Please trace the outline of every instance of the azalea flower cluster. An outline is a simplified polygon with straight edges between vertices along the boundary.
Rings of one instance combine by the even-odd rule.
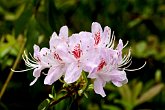
[[[125,66],[131,64],[130,49],[126,55],[122,55],[122,49],[125,47],[121,39],[118,42],[117,46],[114,46],[115,40],[114,32],[111,31],[110,27],[105,26],[103,30],[101,26],[98,22],[93,22],[91,26],[91,32],[84,31],[79,33],[72,34],[70,37],[68,34],[68,27],[66,26],[61,27],[58,36],[56,32],[54,32],[51,37],[49,43],[49,48],[45,48],[40,49],[40,47],[34,44],[34,51],[33,60],[28,57],[25,52],[23,58],[25,63],[30,69],[34,69],[33,74],[35,78],[29,85],[33,85],[41,75],[42,70],[47,68],[49,69],[44,80],[44,84],[48,85],[52,85],[56,81],[62,77],[67,84],[74,83],[81,77],[82,71],[88,72],[87,78],[92,79],[93,81],[94,89],[95,93],[99,94],[103,97],[107,96],[106,95],[103,88],[107,82],[111,82],[115,85],[119,87],[128,82],[125,71],[127,67]]]

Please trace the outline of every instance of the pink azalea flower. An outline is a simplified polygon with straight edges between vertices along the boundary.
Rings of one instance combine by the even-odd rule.
[[[50,44],[50,48],[51,52],[49,58],[49,60],[50,58],[49,63],[51,66],[46,77],[45,76],[44,84],[46,84],[50,85],[56,81],[62,77],[60,76],[63,76],[66,70],[66,64],[58,53],[57,51],[58,47],[59,49],[61,45],[63,45],[67,46],[68,38],[68,27],[66,26],[62,26],[64,27],[61,27],[59,34],[59,36],[57,36],[57,34],[55,32],[53,33],[49,43]]]
[[[98,94],[99,94],[103,97],[107,96],[106,95],[103,89],[106,83],[111,81],[113,84],[119,87],[126,83],[127,83],[128,80],[127,79],[126,74],[124,70],[119,70],[119,68],[118,67],[123,64],[129,63],[128,60],[124,62],[122,62],[122,51],[123,45],[121,40],[120,40],[116,50],[114,50],[110,48],[106,48],[101,50],[101,54],[102,53],[100,58],[100,62],[96,69],[95,70],[91,72],[88,76],[88,78],[96,79],[94,81],[94,91]],[[129,59],[128,57],[127,59]]]
[[[23,58],[25,62],[29,69],[14,72],[21,72],[30,70],[34,69],[33,74],[35,78],[29,85],[33,85],[41,75],[43,69],[47,68],[49,69],[44,80],[44,84],[51,85],[63,76],[64,76],[64,81],[69,84],[69,83],[73,83],[78,80],[81,76],[82,71],[88,72],[88,78],[94,79],[94,91],[99,94],[103,97],[107,96],[106,95],[103,88],[107,82],[112,82],[115,86],[119,87],[128,82],[125,70],[130,71],[134,71],[143,68],[146,63],[141,67],[137,69],[127,69],[131,63],[131,53],[129,49],[128,54],[122,56],[122,50],[125,46],[123,44],[122,40],[120,39],[118,44],[116,48],[114,48],[115,37],[109,26],[105,26],[103,30],[100,24],[96,22],[93,22],[91,28],[91,32],[81,32],[76,34],[72,34],[69,38],[68,33],[68,27],[64,26],[60,28],[59,35],[55,32],[52,35],[49,42],[49,48],[42,48],[40,51],[40,47],[34,44],[34,55],[31,55],[32,59],[28,58],[27,54],[25,52]]]
[[[111,34],[111,30],[110,27],[106,26],[104,29],[104,32],[102,29],[101,25],[99,23],[95,22],[93,22],[91,27],[92,35],[94,42],[95,48],[101,48],[99,47],[103,48],[108,47],[108,48],[114,45],[112,45],[114,42],[114,38],[115,40],[114,34]]]
[[[51,38],[50,39],[49,43],[51,51],[52,50],[53,50],[57,48],[57,46],[61,45],[61,43],[68,43],[68,27],[66,26],[62,26],[60,29],[59,33],[59,37],[56,32],[53,33]]]
[[[85,69],[85,62],[84,62],[86,59],[86,54],[88,50],[86,50],[88,46],[84,46],[84,44],[90,45],[86,43],[88,42],[85,42],[88,36],[84,35],[88,33],[81,33],[79,34],[74,34],[70,37],[69,42],[69,47],[68,47],[69,49],[68,50],[71,61],[66,71],[65,77],[64,80],[68,83],[72,83],[78,80],[81,75],[82,70]]]
[[[87,32],[81,32],[78,34],[74,34],[70,37],[69,38],[68,46],[67,47],[63,45],[63,46],[61,45],[59,49],[58,47],[58,52],[61,57],[64,61],[68,63],[68,66],[65,75],[64,81],[68,83],[72,83],[78,80],[81,75],[82,70],[89,71],[93,68],[93,64],[92,64],[87,60],[90,58],[89,54],[89,50],[91,49],[93,45],[92,43],[94,43],[91,36],[91,33]]]
[[[47,55],[49,51],[50,50],[46,48],[42,48],[41,51],[39,47],[40,46],[34,45],[34,59],[32,56],[33,60],[32,60],[27,57],[26,53],[24,53],[25,57],[23,57],[24,60],[26,65],[29,67],[31,68],[29,69],[34,69],[33,74],[33,76],[36,78],[29,84],[32,85],[37,81],[37,80],[40,76],[42,70],[46,68],[49,68],[50,66],[48,62],[47,64],[47,60],[46,55]],[[24,70],[22,71],[27,71],[25,70]],[[28,68],[27,70],[29,70]]]

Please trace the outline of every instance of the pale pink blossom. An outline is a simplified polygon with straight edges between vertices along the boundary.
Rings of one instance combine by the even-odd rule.
[[[91,72],[88,76],[88,78],[96,79],[94,81],[94,91],[98,94],[99,94],[103,97],[107,96],[106,95],[103,89],[103,88],[107,82],[111,82],[115,85],[119,87],[123,85],[124,84],[126,84],[128,80],[127,79],[126,74],[124,70],[121,70],[117,67],[123,64],[121,63],[130,63],[128,62],[122,62],[122,51],[123,47],[121,39],[116,49],[106,48],[101,50],[100,62],[96,69],[95,70]],[[128,59],[127,61],[129,61]]]
[[[91,38],[91,33],[87,32],[80,32],[82,33],[74,34],[70,37],[69,38],[68,46],[61,46],[60,51],[58,47],[58,52],[62,59],[66,62],[67,62],[68,66],[66,70],[65,77],[64,76],[64,81],[68,83],[72,83],[78,80],[81,75],[82,70],[89,71],[93,68],[94,68],[92,63],[91,65],[90,62],[87,60],[90,58],[89,55],[90,50],[93,45],[93,42]]]
[[[50,43],[50,55],[48,57],[49,60],[48,61],[51,66],[46,77],[45,76],[44,84],[52,85],[53,83],[59,79],[65,74],[67,65],[63,60],[62,57],[58,54],[57,49],[59,49],[60,48],[61,50],[61,45],[67,46],[68,38],[68,27],[66,26],[62,26],[64,27],[61,27],[59,34],[59,36],[57,36],[56,32],[53,33],[50,40],[49,45]]]
[[[101,25],[97,22],[93,22],[91,27],[92,37],[94,41],[94,44],[95,48],[105,48],[106,47],[111,48],[113,46],[115,38],[114,35],[114,33],[112,33],[110,27],[106,26],[104,28],[104,32],[102,29]]]
[[[30,53],[31,59],[24,52],[23,58],[26,65],[30,68],[23,70],[14,72],[21,72],[30,70],[34,69],[33,74],[35,78],[29,85],[33,85],[41,75],[43,69],[48,68],[48,73],[44,73],[46,76],[44,80],[44,84],[48,85],[52,85],[56,81],[62,77],[64,77],[64,81],[68,84],[73,83],[79,80],[83,71],[90,74],[86,77],[94,81],[94,89],[95,93],[99,94],[103,97],[107,96],[105,95],[104,87],[108,82],[112,82],[115,86],[119,87],[128,82],[125,70],[129,71],[133,71],[141,69],[145,64],[141,67],[137,69],[131,69],[133,70],[128,69],[131,63],[131,53],[129,49],[128,54],[123,55],[122,51],[125,46],[120,38],[118,45],[114,49],[115,39],[114,32],[111,31],[110,27],[106,26],[102,29],[101,25],[97,22],[93,22],[91,26],[91,32],[87,32],[83,31],[69,36],[68,33],[68,26],[61,26],[58,36],[56,32],[54,32],[51,37],[49,43],[49,48],[45,48],[40,49],[40,47],[34,44],[34,53],[33,57]]]
[[[47,58],[45,56],[48,54],[49,50],[48,48],[43,48],[40,50],[39,46],[35,45],[34,46],[34,53],[33,57],[31,56],[33,60],[32,60],[29,58],[28,57],[25,52],[23,58],[25,62],[25,63],[30,69],[34,69],[33,74],[33,76],[36,78],[29,84],[32,85],[37,81],[37,80],[40,76],[41,75],[41,71],[46,68],[49,68],[50,66],[47,62]]]

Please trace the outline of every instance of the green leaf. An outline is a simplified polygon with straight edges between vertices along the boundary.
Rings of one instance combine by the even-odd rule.
[[[49,24],[52,29],[52,30],[56,30],[56,26],[57,22],[56,24],[57,18],[57,16],[58,12],[54,4],[55,4],[53,0],[49,0],[48,3],[48,18]]]
[[[132,96],[131,91],[128,85],[126,85],[128,84],[124,85],[118,89],[120,94],[121,95],[123,100],[131,103],[132,102],[131,98]]]
[[[135,87],[133,89],[132,93],[133,99],[133,103],[135,103],[137,98],[138,98],[139,95],[142,89],[142,82],[137,82],[139,83],[136,83]]]
[[[161,91],[164,86],[164,84],[158,84],[153,87],[149,89],[149,90],[142,94],[140,98],[136,101],[136,105],[137,105],[141,104],[150,100],[154,97]]]
[[[54,96],[51,94],[49,94],[49,97],[52,99],[54,99]]]
[[[25,7],[23,12],[17,20],[15,24],[15,33],[17,37],[21,32],[23,32],[23,31],[28,23],[28,22],[31,17],[33,13],[32,12],[33,7],[30,5],[32,3],[28,3],[30,4],[26,6]]]
[[[108,95],[107,98],[109,101],[114,100],[116,98],[117,94],[115,92],[113,93]]]
[[[120,104],[127,110],[132,110],[134,107],[134,105],[130,102],[124,100],[120,100],[116,99],[115,101],[114,99],[114,102]]]
[[[2,58],[9,53],[12,47],[10,46],[12,45],[7,44],[3,44],[1,45],[0,46],[0,58]]]
[[[53,87],[52,85],[51,96],[52,94],[53,98],[56,98],[56,94],[57,96],[55,89],[54,85]]]
[[[140,23],[142,20],[141,18],[136,18],[136,19],[128,23],[128,27],[131,28],[132,28]]]
[[[157,69],[159,70],[156,70],[155,75],[155,80],[156,82],[160,82],[162,77],[161,73],[162,75],[161,70]]]
[[[83,93],[86,98],[88,98],[88,94],[85,92]]]
[[[55,110],[66,110],[66,107],[69,106],[69,103],[66,102],[69,100],[66,99],[59,102],[60,103],[55,104],[53,108],[55,108]],[[60,93],[60,95],[61,95],[61,94]]]
[[[14,60],[10,58],[5,62],[7,64],[5,65],[11,66],[12,65]]]
[[[118,107],[113,105],[108,105],[104,104],[103,106],[102,104],[102,108],[108,110],[122,110]]]
[[[144,57],[146,55],[144,54],[147,48],[147,43],[144,41],[142,41],[138,43],[137,42],[134,52],[135,50],[137,55],[135,56],[140,57]]]
[[[48,99],[46,99],[42,102],[41,103],[38,107],[38,110],[47,110],[50,103],[50,100]]]
[[[6,34],[6,38],[8,42],[8,43],[12,45],[13,44],[15,44],[16,40],[14,37],[14,36],[8,34],[7,36]]]

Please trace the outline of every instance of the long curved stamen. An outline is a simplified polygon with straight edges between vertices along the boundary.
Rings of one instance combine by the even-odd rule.
[[[27,57],[22,56],[23,59],[25,63],[25,65],[31,68],[31,67],[34,68],[38,67],[37,62],[31,63],[33,62],[29,62],[29,59],[28,61]]]
[[[124,62],[123,62],[119,65],[117,66],[120,67],[125,66],[126,65],[131,62],[132,62],[131,59],[132,61],[132,57],[130,58]]]
[[[11,71],[16,72],[23,72],[28,71],[34,69],[36,68],[31,68],[23,70],[18,71],[14,70],[11,68]]]
[[[29,60],[23,56],[22,57],[25,62],[25,66],[26,65],[29,67],[38,67],[36,62],[34,65],[33,63],[29,62]]]
[[[23,72],[28,71],[34,69],[38,67],[37,62],[34,61],[29,58],[28,57],[25,51],[24,50],[24,55],[23,53],[22,57],[24,61],[26,66],[30,67],[30,68],[23,70],[18,71],[14,70],[11,68],[11,71],[16,72]]]
[[[127,41],[125,45],[122,47],[124,48],[128,45],[129,41]]]
[[[44,75],[49,75],[44,72],[41,73]]]
[[[145,63],[140,67],[136,69],[130,69],[124,68],[124,70],[129,71],[134,71],[142,69],[146,64],[146,60]]]
[[[38,63],[36,62],[32,61],[34,62],[30,61],[30,59],[29,58],[22,56],[22,57],[25,62],[26,65],[26,63],[29,64],[34,64],[34,65]]]
[[[123,63],[127,62],[133,58],[130,56],[125,56],[123,59],[121,64],[123,64]]]
[[[132,62],[131,60],[130,62],[128,62],[126,67],[123,67],[126,68],[127,68],[131,66]],[[122,65],[117,67],[120,69],[123,69],[122,67],[126,65]],[[129,63],[129,64],[128,65],[128,63]]]
[[[33,58],[31,59],[34,59],[34,61],[29,58],[26,53],[25,51],[24,54],[27,60],[32,63],[36,64],[37,60],[36,62],[36,58],[35,60],[31,55],[31,54],[29,55]]]
[[[30,51],[29,53],[30,57],[35,61],[38,61],[31,55]]]
[[[119,65],[118,66],[118,67],[122,67],[127,65],[131,62],[132,62],[130,58],[129,60]]]
[[[126,63],[124,62],[129,62],[129,60],[133,59],[131,58],[131,54],[130,49],[128,53],[128,54],[124,56],[123,60],[121,64]]]
[[[120,65],[125,65],[129,63],[132,59],[132,57],[130,56],[128,56],[124,58]]]

